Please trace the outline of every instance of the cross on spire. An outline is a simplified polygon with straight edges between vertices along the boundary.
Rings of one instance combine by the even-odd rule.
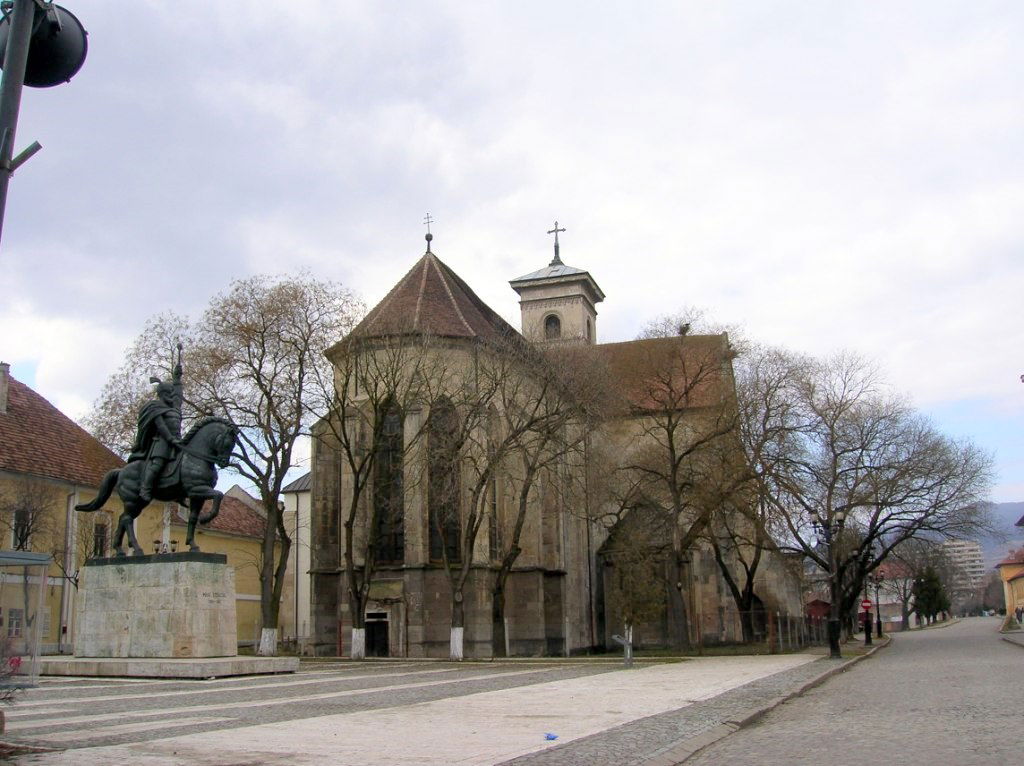
[[[427,248],[426,252],[431,253],[430,244],[433,238],[433,237],[430,231],[430,224],[435,221],[428,212],[425,217],[423,221],[427,228],[427,232],[425,236],[427,244]]]
[[[559,232],[563,232],[567,230],[564,227],[560,228],[557,219],[552,230],[547,231],[548,234],[555,234],[554,245],[554,257],[549,266],[563,265],[560,259],[559,248],[559,240],[558,236]]]

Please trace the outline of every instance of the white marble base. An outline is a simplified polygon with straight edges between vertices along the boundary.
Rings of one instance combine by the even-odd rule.
[[[235,657],[237,648],[234,572],[222,554],[176,553],[133,557],[117,557],[89,560],[82,569],[76,605],[75,656],[83,658],[149,658],[153,659]]]

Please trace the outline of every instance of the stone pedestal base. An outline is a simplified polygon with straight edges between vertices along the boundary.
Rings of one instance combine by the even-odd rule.
[[[236,657],[194,659],[113,659],[46,656],[40,658],[40,674],[48,676],[154,678],[179,679],[203,679],[247,675],[295,673],[300,665],[297,657]]]
[[[237,653],[236,615],[234,571],[228,567],[224,554],[174,553],[132,557],[115,557],[89,560],[82,569],[77,601],[77,624],[73,653],[79,658],[195,658],[234,657]]]

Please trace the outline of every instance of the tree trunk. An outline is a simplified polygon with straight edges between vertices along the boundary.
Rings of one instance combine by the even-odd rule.
[[[264,627],[261,631],[261,635],[257,652],[258,656],[276,656],[277,648],[277,636],[278,632],[276,628],[270,628]]]
[[[496,586],[492,594],[492,652],[494,657],[508,657],[507,647],[508,639],[506,634],[504,614],[505,610],[505,596],[503,586]]]
[[[450,641],[450,659],[454,661],[462,661],[464,658],[464,605],[463,594],[461,590],[456,590],[453,595],[452,602],[452,611]]]
[[[352,627],[351,632],[350,659],[365,659],[366,654],[365,637],[365,627]]]

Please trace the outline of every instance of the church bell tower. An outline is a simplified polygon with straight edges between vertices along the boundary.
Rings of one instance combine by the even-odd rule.
[[[548,266],[510,281],[510,285],[520,296],[523,335],[530,341],[569,344],[597,344],[596,324],[597,314],[596,304],[604,300],[605,294],[587,271],[565,265],[561,260],[558,234],[565,231],[556,220],[554,229],[547,232],[555,235],[553,259]]]

